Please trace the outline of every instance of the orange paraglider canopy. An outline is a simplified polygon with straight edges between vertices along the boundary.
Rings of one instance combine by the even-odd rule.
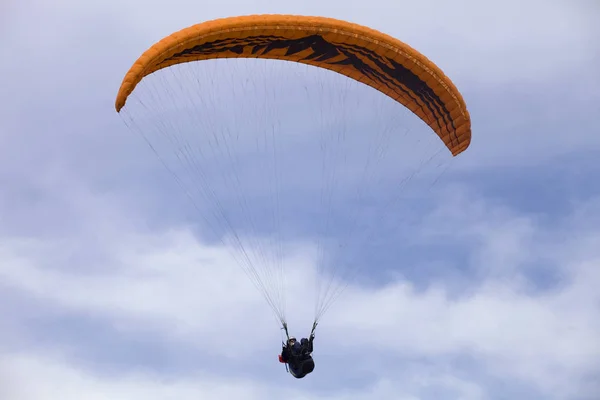
[[[355,24],[330,18],[286,15],[255,15],[219,19],[198,24],[184,29],[162,39],[143,53],[126,74],[117,96],[115,106],[118,113],[138,83],[146,76],[166,67],[187,62],[219,58],[257,58],[293,61],[331,70],[368,85],[403,104],[433,129],[453,155],[458,155],[470,145],[471,129],[470,117],[461,94],[441,69],[419,52],[397,39],[372,29]]]

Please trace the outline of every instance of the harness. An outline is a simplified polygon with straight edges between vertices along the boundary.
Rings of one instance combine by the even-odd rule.
[[[286,337],[286,342],[282,342],[282,347],[288,348],[286,343],[289,343],[289,334],[287,324],[286,322],[282,322],[282,328],[280,329],[284,330]],[[313,323],[311,331],[309,337],[313,336],[315,331],[318,324],[319,323],[315,320]],[[283,364],[285,364],[286,372],[291,373],[289,367],[288,369],[288,364],[287,362]],[[290,352],[291,354],[291,349]]]

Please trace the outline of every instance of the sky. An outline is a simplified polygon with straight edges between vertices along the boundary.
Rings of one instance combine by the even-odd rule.
[[[593,1],[382,1],[221,1],[217,5],[188,1],[54,1],[4,1],[0,13],[0,44],[4,55],[0,74],[0,398],[13,400],[54,399],[260,399],[281,396],[295,400],[422,399],[544,399],[595,400],[600,394],[600,186],[600,131],[594,118],[600,110],[599,6]],[[304,67],[257,65],[256,75],[210,63],[203,72],[212,78],[211,129],[243,129],[248,139],[257,139],[275,118],[296,152],[281,160],[287,191],[282,193],[281,251],[272,245],[269,195],[252,163],[258,159],[252,141],[239,141],[241,192],[246,194],[258,221],[248,230],[225,183],[230,170],[213,166],[213,184],[252,255],[262,249],[285,264],[287,313],[292,335],[307,336],[313,316],[313,285],[327,274],[318,264],[361,268],[339,298],[320,321],[315,338],[315,372],[300,381],[291,377],[277,360],[282,335],[265,300],[240,268],[236,242],[210,230],[215,202],[190,201],[142,139],[114,109],[114,98],[126,70],[149,45],[181,28],[217,17],[265,13],[285,13],[336,17],[369,26],[405,41],[439,65],[462,92],[472,118],[473,138],[470,148],[454,160],[442,154],[406,192],[392,183],[408,174],[400,160],[415,162],[428,157],[405,147],[404,139],[433,155],[441,146],[420,140],[427,130],[407,113],[394,114],[397,105],[360,85]],[[314,211],[322,172],[320,161],[308,160],[310,134],[322,129],[348,133],[340,182],[332,227],[323,237],[323,216]],[[386,157],[360,202],[348,198],[367,136],[360,133],[392,130]],[[250,77],[257,82],[279,79],[264,101],[262,91],[232,92],[233,83]],[[365,208],[356,225],[363,241],[350,242],[348,211]],[[310,118],[329,106],[331,119]],[[297,113],[304,114],[305,123],[293,125]],[[230,95],[251,100],[233,104]],[[305,110],[290,107],[296,97]],[[340,101],[336,89],[349,95]],[[299,99],[305,89],[310,102]],[[267,162],[260,171],[273,172]],[[231,112],[235,118],[215,118]]]

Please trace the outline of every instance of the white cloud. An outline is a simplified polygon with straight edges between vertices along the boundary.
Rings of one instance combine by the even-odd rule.
[[[442,360],[467,355],[482,365],[490,376],[527,383],[551,398],[574,398],[596,388],[585,386],[585,375],[597,372],[596,360],[600,357],[598,293],[594,289],[600,277],[596,267],[600,262],[600,254],[594,246],[580,247],[582,237],[574,225],[570,240],[563,240],[566,234],[555,232],[550,236],[527,217],[496,209],[479,200],[475,221],[467,214],[455,221],[464,228],[467,243],[472,232],[481,239],[472,251],[486,256],[473,258],[476,268],[482,260],[488,260],[493,273],[458,298],[449,296],[445,282],[435,280],[429,288],[418,291],[407,281],[390,282],[386,287],[371,289],[352,286],[326,317],[319,329],[317,357],[327,366],[329,357],[338,358],[345,366],[352,358],[364,365],[398,362],[400,368],[411,368],[411,359],[428,358],[432,369]],[[61,242],[4,240],[2,244],[0,273],[3,285],[67,314],[96,316],[112,326],[116,335],[139,331],[152,332],[181,346],[234,360],[243,352],[242,362],[274,352],[279,336],[266,304],[223,249],[200,244],[185,230],[150,234],[118,228],[101,244],[111,256],[101,270],[77,272],[77,265],[65,265]],[[303,256],[304,249],[299,246],[299,256],[292,254],[291,276],[300,277],[297,281],[290,279],[291,314],[305,325],[309,322],[312,296],[303,296],[312,282],[312,260]],[[559,286],[549,291],[531,291],[522,285],[528,264],[522,260],[548,257],[547,250],[564,274]],[[452,383],[460,379],[457,374],[434,378],[442,388],[465,385],[461,390],[475,398],[490,396],[489,389],[480,383]],[[515,226],[515,221],[526,228],[531,241],[515,241],[508,230],[501,236],[496,236],[494,226]],[[403,376],[415,396],[430,383],[418,382],[419,374]],[[486,250],[506,239],[514,257]],[[389,367],[380,379],[392,379],[397,367]],[[334,378],[342,370],[319,370],[320,374]],[[531,242],[540,254],[523,256],[529,252]],[[87,237],[70,239],[85,246]],[[22,330],[24,321],[17,319],[12,322]],[[50,268],[56,256],[61,267]],[[455,210],[446,197],[445,206]],[[74,368],[73,360],[62,360]],[[308,297],[308,304],[297,301]]]
[[[98,58],[103,60],[102,66],[108,73],[127,68],[142,51],[161,38],[184,27],[210,19],[236,15],[268,13],[282,13],[322,15],[348,20],[370,26],[397,37],[423,52],[456,79],[459,87],[474,79],[478,85],[492,85],[498,87],[512,82],[543,83],[566,74],[586,73],[586,66],[596,58],[594,43],[595,31],[593,7],[582,2],[571,2],[535,0],[524,3],[516,1],[483,3],[473,0],[446,3],[430,0],[422,2],[402,3],[383,1],[352,1],[344,3],[309,1],[295,2],[278,2],[267,0],[251,3],[233,0],[207,5],[185,0],[170,3],[133,1],[121,2],[76,2],[63,0],[49,7],[45,2],[32,1],[27,8],[23,7],[13,18],[11,40],[6,44],[21,57],[11,59],[9,65],[19,65],[39,86],[52,84],[51,75],[63,77],[61,70],[75,75],[79,81],[88,78],[85,70],[75,68],[78,63],[97,64]],[[49,59],[58,51],[66,55],[59,60]],[[48,65],[55,64],[54,68],[36,69],[40,62]],[[44,46],[38,46],[40,34],[44,36]],[[93,57],[87,46],[93,46],[97,55]],[[70,84],[65,74],[60,84]],[[115,36],[122,39],[118,44],[111,41]],[[121,81],[116,75],[115,91]]]
[[[17,400],[49,400],[59,397],[66,400],[74,400],[83,397],[93,400],[109,398],[119,400],[144,399],[151,400],[184,399],[200,397],[207,400],[233,399],[246,400],[254,400],[284,396],[292,400],[386,400],[392,398],[400,400],[418,400],[423,397],[410,394],[410,390],[428,386],[444,385],[459,398],[467,400],[485,399],[477,385],[443,374],[437,377],[416,373],[413,384],[385,379],[379,381],[365,390],[351,391],[342,389],[328,390],[320,394],[310,394],[295,385],[285,381],[269,387],[253,380],[234,378],[224,378],[201,373],[183,379],[162,377],[151,373],[126,373],[115,376],[96,375],[88,371],[76,368],[61,359],[41,356],[37,357],[22,355],[3,358],[0,362],[0,375],[6,379],[0,389],[0,393],[3,397]]]
[[[0,389],[0,395],[4,398],[18,400],[42,400],[60,398],[66,400],[74,400],[84,398],[92,400],[99,400],[109,398],[117,400],[136,399],[161,400],[176,398],[194,398],[201,397],[208,400],[229,399],[241,399],[248,400],[265,398],[266,389],[250,381],[226,379],[202,375],[198,375],[189,380],[169,379],[150,373],[127,373],[111,376],[97,375],[71,365],[60,358],[24,355],[13,355],[8,357],[4,357],[0,363],[0,375],[4,381]]]
[[[473,145],[456,163],[472,170],[473,166],[529,164],[547,160],[553,156],[599,146],[593,118],[599,84],[597,71],[598,56],[593,40],[596,36],[592,5],[581,2],[543,1],[515,2],[480,2],[475,0],[447,3],[432,1],[407,3],[350,1],[342,7],[336,2],[277,2],[265,0],[259,2],[227,1],[211,6],[190,1],[160,2],[75,2],[63,0],[50,6],[44,1],[32,1],[13,10],[9,35],[4,36],[2,44],[12,56],[0,66],[0,78],[7,89],[1,93],[0,131],[15,151],[6,151],[5,157],[28,154],[36,143],[52,146],[50,137],[71,141],[111,133],[123,141],[128,133],[112,108],[117,89],[124,74],[138,55],[158,39],[191,24],[214,18],[241,14],[274,12],[328,15],[368,25],[400,38],[422,51],[442,67],[464,93],[473,118]],[[46,132],[46,126],[54,127],[52,136]],[[115,142],[116,148],[127,142]]]
[[[449,254],[444,263],[465,279],[465,291],[456,297],[454,284],[433,276],[425,289],[401,277],[384,287],[351,286],[318,328],[317,369],[310,379],[295,381],[284,375],[275,359],[280,337],[269,309],[224,248],[199,242],[189,228],[156,222],[156,215],[174,211],[155,207],[150,214],[145,183],[116,181],[134,176],[123,173],[148,168],[145,160],[112,109],[112,101],[123,74],[137,55],[158,38],[190,24],[227,15],[273,12],[329,15],[373,26],[407,41],[440,64],[461,88],[481,96],[474,115],[476,122],[472,163],[478,168],[494,157],[513,164],[517,158],[539,163],[554,153],[592,147],[593,125],[587,126],[576,116],[567,117],[546,103],[544,84],[566,75],[576,80],[593,69],[594,13],[574,2],[485,3],[471,1],[447,3],[348,2],[264,2],[229,1],[213,7],[195,2],[123,2],[33,2],[11,4],[10,34],[0,39],[12,57],[0,66],[2,85],[1,127],[0,310],[6,310],[1,326],[0,397],[18,400],[68,398],[164,399],[189,397],[254,399],[282,396],[293,399],[423,399],[444,397],[479,399],[500,397],[525,385],[531,393],[549,399],[590,400],[599,391],[600,325],[598,285],[600,202],[573,205],[574,215],[535,217],[481,200],[474,192],[446,193],[443,204],[423,222],[414,236],[415,244],[446,242],[468,253],[466,266]],[[62,324],[60,316],[78,320],[93,318],[115,342],[142,333],[175,352],[198,354],[215,362],[212,373],[192,371],[184,365],[177,379],[149,362],[141,368],[133,361],[103,372],[92,356],[70,350],[88,346],[82,337],[65,346],[50,328],[41,342],[37,323]],[[310,325],[313,294],[306,290],[314,278],[314,249],[310,243],[294,243],[286,261],[296,276],[288,297],[292,330]],[[500,94],[489,90],[516,83],[526,91],[543,91],[528,103],[510,97],[514,117],[507,117],[506,135],[494,139],[484,125]],[[588,92],[576,92],[581,84],[560,80],[561,89],[574,103],[594,97],[596,81],[584,81]],[[566,123],[570,117],[573,128],[569,135],[529,128],[544,121]],[[537,287],[537,274],[558,276],[558,283],[549,289]],[[240,370],[222,372],[240,362],[262,378],[240,377]],[[107,348],[90,336],[89,342],[103,351]],[[35,307],[35,318],[30,318],[28,307]],[[536,103],[540,109],[524,109]]]

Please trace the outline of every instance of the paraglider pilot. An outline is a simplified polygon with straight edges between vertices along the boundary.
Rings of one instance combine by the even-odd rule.
[[[314,333],[311,334],[309,339],[303,338],[298,343],[295,337],[289,337],[287,344],[282,345],[282,351],[279,357],[279,361],[288,365],[289,367],[289,371],[294,377],[299,379],[304,377],[313,371],[315,366],[314,361],[311,355],[313,351],[313,347]]]

